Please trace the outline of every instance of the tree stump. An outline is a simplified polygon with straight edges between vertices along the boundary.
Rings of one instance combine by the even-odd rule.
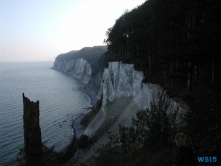
[[[23,94],[23,98],[24,112],[23,118],[24,124],[24,134],[25,154],[25,165],[28,166],[43,166],[43,161],[42,146],[41,131],[39,123],[39,114],[40,116],[39,107],[39,101],[35,102],[30,101],[27,97],[24,96],[24,92]]]

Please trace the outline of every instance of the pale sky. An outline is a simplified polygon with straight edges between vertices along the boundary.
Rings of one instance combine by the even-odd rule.
[[[130,10],[145,2],[145,0],[0,0],[0,61],[54,61],[54,58],[59,54],[71,51],[72,50],[78,50],[84,47],[91,47],[97,45],[103,45],[103,40],[106,39],[105,33],[107,29],[113,26],[117,18],[118,18],[123,14],[126,9]]]

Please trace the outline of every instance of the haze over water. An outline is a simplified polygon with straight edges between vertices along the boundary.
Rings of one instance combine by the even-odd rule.
[[[22,148],[24,144],[23,131],[23,108],[22,93],[32,101],[36,101],[39,100],[40,104],[40,124],[42,135],[42,140],[47,141],[46,145],[50,146],[54,145],[58,150],[69,143],[73,136],[71,126],[73,121],[81,112],[85,111],[84,107],[90,107],[90,98],[84,93],[78,90],[83,85],[72,78],[52,69],[53,62],[20,62],[12,63],[0,62],[0,148],[0,164],[11,160],[15,159],[20,148]]]

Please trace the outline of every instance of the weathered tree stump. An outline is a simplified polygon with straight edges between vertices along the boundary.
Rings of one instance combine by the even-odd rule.
[[[25,153],[25,165],[28,166],[43,166],[43,159],[42,146],[41,131],[39,123],[39,114],[40,116],[39,107],[39,101],[35,102],[30,101],[27,97],[24,96],[24,92],[23,94],[23,98],[24,112],[23,118],[24,124],[24,133]]]

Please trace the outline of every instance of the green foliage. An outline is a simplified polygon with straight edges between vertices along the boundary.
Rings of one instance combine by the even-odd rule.
[[[21,166],[25,165],[25,153],[24,148],[20,148],[18,153],[17,156],[17,162],[19,166]]]
[[[79,58],[83,58],[87,60],[88,62],[93,63],[93,61],[100,57],[102,54],[106,52],[106,47],[104,46],[95,46],[93,47],[85,47],[78,51],[72,51],[67,53],[61,54],[56,57],[56,60],[63,61],[75,60]]]
[[[104,68],[107,68],[108,67],[108,63],[111,59],[111,55],[107,53],[102,54],[99,58],[96,58],[98,59],[93,61],[95,62],[91,63],[92,71],[92,77],[94,76],[100,71]]]
[[[169,100],[166,96],[162,94],[158,94],[158,102],[153,101],[151,104],[150,109],[148,109],[141,111],[137,113],[137,119],[133,119],[133,124],[134,128],[136,131],[136,137],[140,145],[144,148],[149,148],[153,149],[154,148],[159,149],[163,148],[168,147],[172,144],[173,140],[173,137],[176,131],[179,129],[180,125],[176,120],[178,109],[171,105],[170,101]]]
[[[215,90],[203,91],[203,94],[195,104],[191,106],[191,111],[187,112],[187,113],[184,118],[184,119],[187,123],[188,124],[186,128],[187,132],[191,137],[195,148],[198,151],[208,151],[212,153],[213,152],[221,152],[221,119],[221,110],[220,112],[221,104],[221,92],[220,85],[213,89]]]
[[[56,57],[56,61],[65,62],[63,61],[77,60],[78,58],[82,58],[87,60],[90,64],[92,69],[92,77],[96,75],[101,69],[108,66],[108,62],[110,58],[110,56],[109,54],[105,54],[107,50],[106,46],[96,46],[92,47],[85,47],[80,50],[76,51],[72,51],[67,53],[61,54]]]
[[[88,136],[86,135],[82,135],[79,140],[78,143],[78,147],[81,148],[86,148],[92,143]]]
[[[47,147],[44,142],[43,145],[42,149],[43,153],[43,161],[45,165],[52,165],[59,162],[59,160],[61,156],[61,154],[57,152],[54,151],[54,146],[50,147]],[[24,147],[20,149],[19,150],[19,151],[17,155],[17,162],[19,166],[24,166],[25,164],[25,154]]]
[[[163,94],[158,94],[158,102],[152,102],[150,108],[151,109],[142,110],[137,113],[136,118],[133,118],[132,126],[130,127],[119,126],[119,135],[110,136],[110,142],[98,150],[99,156],[94,158],[98,166],[101,165],[144,165],[148,163],[150,165],[163,165],[172,161],[172,155],[171,151],[168,155],[170,145],[172,145],[172,141],[174,137],[175,132],[179,129],[180,125],[176,120],[178,108],[173,107],[170,102]]]
[[[43,146],[43,156],[44,160],[43,158],[45,164],[48,165],[55,163],[59,161],[60,155],[59,153],[54,151],[54,146],[50,147],[47,147],[44,143]]]
[[[161,74],[170,68],[170,75],[168,71],[167,78],[171,79],[171,86],[176,88],[176,84],[185,79],[187,81],[188,73],[192,79],[194,74],[203,72],[203,70],[207,70],[212,75],[214,71],[219,73],[218,66],[220,67],[221,55],[220,57],[221,50],[219,45],[221,33],[219,20],[221,19],[221,2],[217,0],[206,1],[198,0],[191,1],[183,0],[149,0],[132,10],[121,15],[116,21],[114,25],[107,30],[106,34],[107,36],[106,43],[108,47],[108,52],[112,54],[113,58],[118,61],[122,61],[135,64],[136,69],[146,72],[146,76],[151,76],[151,73],[161,72]],[[160,70],[159,64],[163,64],[164,70]],[[190,84],[189,90],[195,85]],[[211,75],[209,81],[213,81]],[[216,77],[221,77],[218,73]],[[194,80],[197,79],[196,74]],[[162,76],[162,80],[166,80]],[[202,84],[202,82],[197,83]]]

